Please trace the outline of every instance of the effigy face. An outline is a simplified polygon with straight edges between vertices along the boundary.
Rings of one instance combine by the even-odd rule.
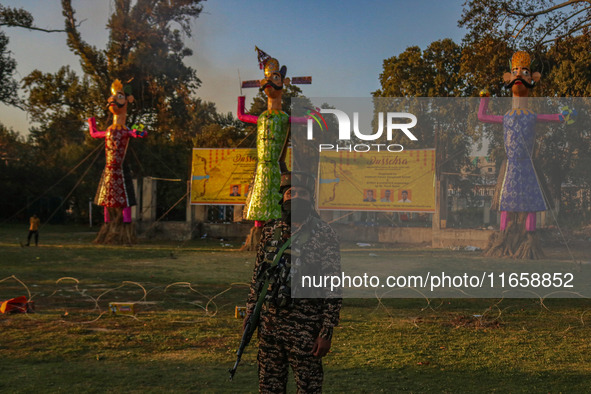
[[[109,111],[115,115],[119,116],[126,115],[128,103],[132,103],[134,101],[134,97],[130,93],[126,92],[126,88],[124,88],[120,80],[115,80],[111,87],[111,95],[108,99],[109,107]]]

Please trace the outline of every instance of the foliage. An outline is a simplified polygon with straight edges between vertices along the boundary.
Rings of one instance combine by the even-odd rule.
[[[462,50],[461,46],[455,43],[450,39],[443,39],[432,43],[423,51],[417,46],[408,47],[405,51],[398,55],[384,60],[383,65],[383,71],[380,75],[380,89],[373,93],[374,97],[452,97],[465,96],[470,87],[465,81],[460,72]]]
[[[0,31],[0,102],[9,105],[14,105],[18,104],[17,92],[18,86],[16,81],[13,76],[16,68],[16,61],[11,56],[8,46],[9,40],[3,31]],[[8,25],[9,22],[14,18],[12,9],[7,8],[0,4],[0,26]]]
[[[193,146],[198,147],[223,148],[232,147],[239,147],[243,148],[252,146],[256,142],[255,127],[248,125],[233,117],[231,113],[223,114],[215,112],[210,122],[203,127],[200,133],[193,138]]]
[[[18,104],[17,90],[18,86],[13,76],[16,68],[16,61],[10,56],[10,52],[8,49],[8,39],[4,33],[0,30],[0,102],[10,105]]]
[[[24,9],[20,8],[16,8],[4,6],[0,3],[0,26],[24,28],[29,30],[33,30],[51,33],[56,32],[64,32],[64,30],[56,29],[47,29],[38,27],[34,25],[34,19],[30,12]]]
[[[0,182],[3,186],[0,189],[0,211],[5,212],[16,212],[20,207],[19,205],[21,196],[26,195],[27,181],[31,175],[27,165],[30,158],[26,143],[22,137],[14,131],[0,124]]]
[[[587,31],[591,23],[591,16],[589,2],[585,0],[547,0],[541,1],[529,0],[517,2],[511,2],[504,0],[467,0],[458,26],[468,28],[470,38],[474,43],[485,37],[490,36],[498,37],[506,41],[514,41],[517,47],[529,48],[534,47],[538,48],[561,39],[578,35]]]
[[[8,105],[12,105],[20,107],[21,101],[17,96],[18,85],[13,76],[16,66],[16,62],[10,57],[10,53],[7,48],[8,40],[4,32],[0,31],[0,101]],[[8,7],[0,4],[0,26],[26,28],[24,29],[35,30],[46,32],[64,32],[64,30],[50,29],[40,28],[34,25],[34,19],[30,12],[21,8]]]
[[[34,19],[31,14],[27,11],[21,8],[20,9],[4,6],[0,3],[0,26],[16,27],[16,26],[28,28],[33,26]]]
[[[462,97],[470,94],[474,89],[460,71],[462,66],[462,47],[449,39],[432,42],[423,52],[418,46],[411,46],[398,55],[384,60],[383,71],[380,75],[381,88],[373,93],[376,112],[397,111],[404,108],[420,117],[418,124],[412,130],[420,136],[418,141],[410,141],[401,133],[394,134],[392,142],[402,144],[406,149],[429,148],[435,147],[438,151],[439,170],[458,173],[467,163],[473,136],[466,127],[467,117],[466,110],[459,108],[459,100],[446,100],[440,98],[449,97]],[[379,100],[381,97],[405,97],[402,99]],[[435,97],[439,99],[430,100],[425,97]]]
[[[284,86],[283,90],[282,103],[282,110],[291,116],[291,99],[296,97],[301,98],[303,97],[301,88],[296,85],[289,84],[291,85]],[[267,110],[267,96],[260,90],[257,95],[254,97],[249,110],[249,114],[253,115],[258,116],[263,112]]]

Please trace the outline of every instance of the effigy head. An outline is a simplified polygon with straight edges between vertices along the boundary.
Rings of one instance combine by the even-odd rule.
[[[504,73],[503,77],[505,84],[505,88],[511,89],[513,95],[519,97],[528,96],[530,91],[541,78],[541,74],[538,72],[531,73],[531,57],[527,52],[521,51],[517,51],[512,57],[510,61],[510,66],[511,72]]]
[[[124,86],[118,78],[111,84],[111,95],[108,100],[109,106],[109,110],[115,115],[121,115],[127,113],[127,105],[133,102],[134,98],[131,92],[131,85],[126,85]]]
[[[287,68],[286,66],[280,66],[278,60],[272,57],[257,47],[255,47],[260,67],[260,68],[264,70],[264,78],[260,82],[260,90],[265,92],[268,97],[276,98],[281,96],[283,87],[289,85],[290,81],[286,76]]]

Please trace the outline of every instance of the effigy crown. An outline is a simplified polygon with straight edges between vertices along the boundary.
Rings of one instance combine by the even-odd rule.
[[[259,63],[259,67],[264,70],[265,78],[269,78],[273,73],[280,73],[283,79],[285,77],[287,68],[285,66],[281,67],[277,59],[272,57],[262,50],[255,46],[255,50],[257,53],[257,58]]]
[[[117,79],[112,83],[111,88],[111,92],[114,96],[117,92],[122,92],[123,90],[123,86],[120,80],[118,79]]]
[[[115,79],[111,86],[111,91],[112,95],[114,95],[118,92],[122,92],[127,96],[131,95],[132,93],[132,88],[130,84],[129,84],[133,79],[133,78],[126,82],[126,85],[123,85],[121,81],[119,79]]]
[[[517,68],[525,68],[530,69],[531,62],[531,58],[529,54],[527,52],[523,51],[517,51],[512,57],[510,62],[511,70],[513,70]]]

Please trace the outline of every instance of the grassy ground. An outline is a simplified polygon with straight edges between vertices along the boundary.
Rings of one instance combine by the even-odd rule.
[[[41,231],[41,247],[22,248],[18,243],[27,233],[20,227],[2,226],[0,230],[0,281],[0,300],[31,292],[37,313],[24,315],[0,315],[0,392],[58,393],[129,392],[256,392],[256,341],[249,348],[233,382],[228,381],[227,369],[233,364],[235,350],[239,342],[241,322],[234,318],[234,305],[243,305],[255,255],[237,251],[216,241],[193,241],[182,243],[143,244],[132,247],[105,247],[91,245],[93,233],[84,228],[46,227]],[[519,300],[461,299],[430,300],[418,299],[347,299],[344,303],[341,322],[335,333],[332,352],[325,360],[325,392],[491,392],[585,392],[589,390],[588,378],[591,373],[591,302],[587,300]],[[114,301],[140,301],[137,316],[112,316],[106,312],[108,303]],[[481,258],[474,254],[448,251],[432,251],[428,258],[454,258],[461,262]],[[404,249],[399,252],[409,259],[425,259],[423,250]]]

